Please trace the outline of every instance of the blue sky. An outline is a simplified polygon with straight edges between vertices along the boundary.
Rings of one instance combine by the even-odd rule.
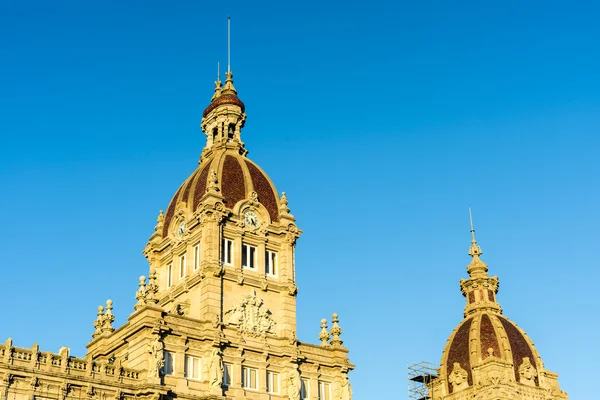
[[[357,367],[351,376],[356,399],[405,397],[406,361],[439,361],[446,339],[461,319],[464,302],[458,283],[469,260],[468,206],[473,209],[477,235],[491,274],[500,276],[499,300],[506,315],[528,332],[549,369],[559,373],[561,386],[574,399],[590,399],[580,372],[595,370],[599,324],[597,291],[600,211],[598,206],[600,101],[598,5],[592,2],[358,2],[244,2],[74,1],[48,2],[23,0],[0,3],[0,206],[4,213],[2,272],[4,299],[10,299],[0,313],[0,342],[11,336],[17,346],[28,347],[38,341],[43,351],[68,346],[81,357],[93,330],[96,307],[111,297],[118,324],[123,323],[133,308],[137,277],[148,272],[141,252],[154,226],[158,209],[164,209],[180,183],[193,171],[205,140],[199,126],[202,111],[211,98],[217,62],[226,63],[226,17],[232,15],[232,66],[239,95],[246,104],[248,119],[242,134],[250,155],[271,177],[280,191],[286,191],[303,235],[297,246],[298,298],[298,333],[300,340],[317,343],[320,319],[339,312],[343,338]]]

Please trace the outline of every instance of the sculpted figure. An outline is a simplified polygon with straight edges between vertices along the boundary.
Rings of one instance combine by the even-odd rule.
[[[449,376],[449,382],[453,385],[453,389],[455,392],[468,388],[468,372],[461,367],[460,363],[454,362],[452,371]]]
[[[164,365],[164,345],[160,338],[161,337],[157,337],[153,343],[149,347],[149,351],[151,355],[151,359],[149,364],[148,377],[153,378],[158,378],[162,369]]]
[[[231,314],[227,322],[228,324],[239,325],[240,325],[244,318],[244,309],[242,305],[240,305],[226,312],[226,314]]]
[[[347,374],[345,374],[341,384],[340,394],[341,400],[352,400],[352,388],[348,378]]]
[[[536,370],[530,361],[529,357],[523,357],[523,361],[518,370],[521,380],[520,378],[521,383],[532,385],[535,385],[535,379],[538,375]]]
[[[213,350],[209,359],[209,383],[211,389],[218,388],[220,389],[222,385],[223,373],[224,373],[223,366],[221,358],[221,352],[217,349],[213,349]]]
[[[289,400],[300,400],[301,387],[302,383],[301,380],[300,375],[297,369],[293,368],[288,372],[286,379],[287,381],[287,391]]]

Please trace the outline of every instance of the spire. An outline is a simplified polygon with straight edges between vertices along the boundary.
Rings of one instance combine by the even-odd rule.
[[[238,152],[244,156],[247,152],[241,139],[241,130],[245,123],[246,116],[244,103],[238,98],[236,89],[233,84],[233,73],[231,72],[230,45],[230,19],[228,16],[227,41],[227,68],[225,85],[221,88],[220,73],[220,64],[218,64],[218,68],[217,80],[215,83],[215,90],[210,103],[204,110],[201,125],[201,129],[206,135],[206,145],[202,152],[201,159],[207,159],[213,154],[214,150],[223,149],[231,149]]]
[[[477,257],[482,254],[482,250],[481,250],[480,246],[477,245],[477,242],[475,236],[475,228],[474,230],[472,215],[471,209],[469,206],[469,213],[471,232],[472,239],[468,254],[472,256],[473,257]]]
[[[481,247],[477,243],[475,236],[475,232],[472,215],[471,209],[469,206],[469,211],[471,239],[471,245],[469,248],[468,254],[472,257],[471,263],[467,267],[467,271],[471,277],[478,276],[487,276],[487,265],[481,261],[479,257],[482,253]]]
[[[502,312],[500,305],[496,301],[496,296],[498,289],[498,278],[488,276],[488,266],[480,258],[482,251],[476,240],[471,210],[469,207],[469,212],[471,239],[471,243],[468,253],[472,258],[471,262],[466,268],[470,278],[461,280],[460,284],[462,292],[467,300],[467,304],[465,308],[465,316],[481,310],[485,310],[495,312]]]

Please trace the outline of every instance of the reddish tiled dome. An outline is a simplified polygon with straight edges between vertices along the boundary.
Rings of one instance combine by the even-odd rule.
[[[442,373],[448,381],[454,365],[458,362],[468,375],[467,379],[469,386],[473,386],[473,368],[491,357],[503,360],[512,363],[514,367],[515,379],[519,383],[520,377],[518,370],[524,357],[528,357],[535,369],[539,371],[543,368],[539,356],[532,343],[521,329],[508,319],[498,314],[482,312],[463,320],[450,336],[442,357]],[[452,393],[452,385],[448,384],[448,392]],[[539,386],[537,379],[535,384]]]
[[[176,204],[184,201],[188,210],[195,211],[205,193],[208,186],[209,172],[213,170],[217,173],[219,192],[224,198],[224,205],[231,210],[239,201],[249,198],[252,191],[256,192],[258,200],[266,209],[272,222],[279,221],[279,199],[275,188],[268,176],[254,163],[245,157],[235,152],[223,150],[215,154],[207,160],[203,160],[199,166],[180,187],[172,199],[166,211],[163,229],[163,237],[167,234],[169,227],[175,213]]]
[[[245,105],[235,94],[231,93],[229,94],[223,94],[213,100],[203,112],[203,117],[205,117],[213,110],[218,106],[230,104],[239,106],[241,108],[241,112],[244,113],[245,111]]]

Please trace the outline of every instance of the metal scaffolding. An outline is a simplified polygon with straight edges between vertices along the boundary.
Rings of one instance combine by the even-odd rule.
[[[408,372],[408,398],[412,400],[427,400],[432,399],[429,392],[429,384],[439,376],[437,375],[439,366],[428,362],[423,361],[418,363],[409,365],[407,366]]]

